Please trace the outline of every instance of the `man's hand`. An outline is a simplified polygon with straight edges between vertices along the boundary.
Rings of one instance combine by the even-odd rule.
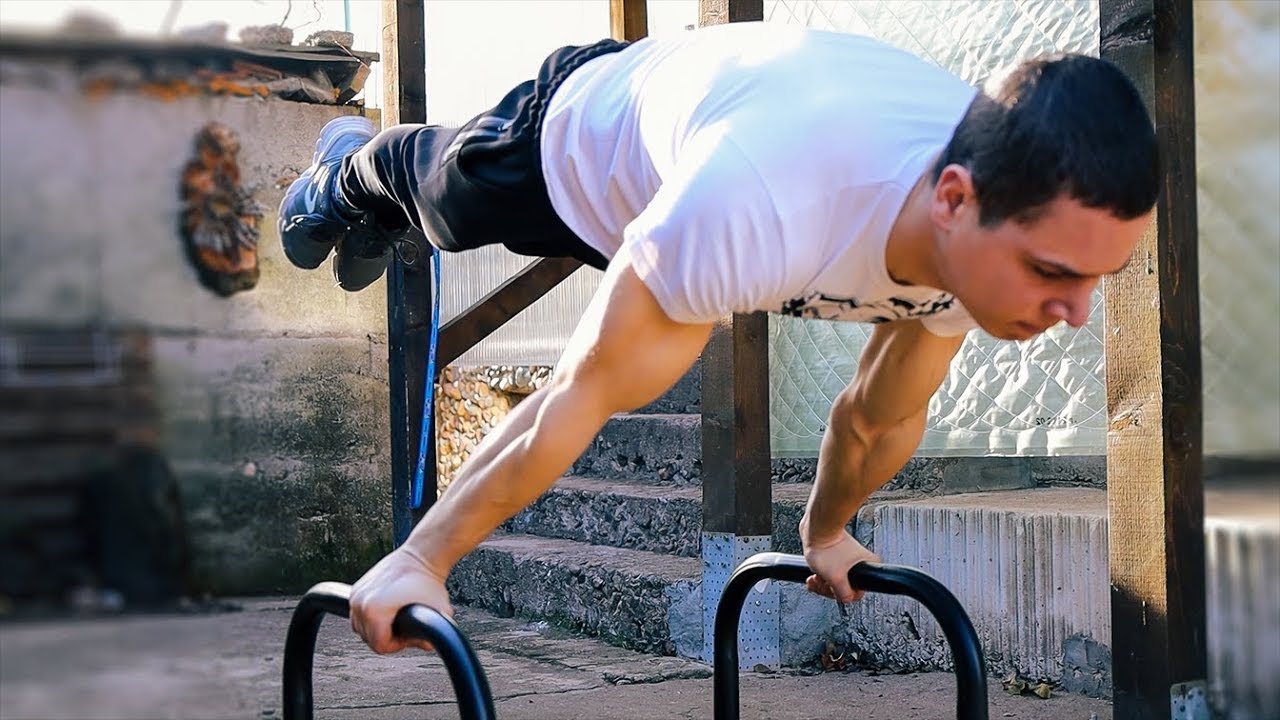
[[[850,586],[848,579],[849,570],[857,563],[865,561],[880,562],[880,558],[856,541],[846,530],[829,539],[814,540],[806,539],[802,524],[801,536],[805,560],[815,573],[805,580],[808,591],[845,603],[860,600],[865,593]]]
[[[432,646],[424,640],[403,638],[393,635],[391,629],[394,618],[400,609],[409,604],[423,604],[452,618],[453,612],[444,583],[444,578],[431,571],[425,563],[405,545],[385,557],[362,576],[353,587],[350,602],[350,617],[353,629],[371,649],[380,654],[395,653],[407,647],[416,647],[432,651]]]

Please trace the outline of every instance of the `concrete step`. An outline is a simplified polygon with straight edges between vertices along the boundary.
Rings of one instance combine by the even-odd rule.
[[[964,604],[982,640],[990,673],[1053,681],[1065,690],[1099,696],[1110,693],[1110,615],[1106,491],[1092,488],[1039,488],[905,499],[881,492],[861,510],[855,534],[887,562],[919,567],[944,583]],[[502,613],[543,618],[633,648],[697,658],[702,650],[699,543],[700,491],[692,487],[660,487],[568,477],[509,527],[528,533],[555,534],[573,539],[535,537],[523,533],[496,537],[466,559],[454,574],[455,598]],[[1273,678],[1280,675],[1280,600],[1262,587],[1276,584],[1280,555],[1280,483],[1252,492],[1206,491],[1206,564],[1211,692],[1218,706],[1254,708],[1253,717],[1274,716],[1280,700]],[[786,665],[809,665],[829,640],[856,652],[862,664],[892,670],[948,669],[950,653],[933,619],[910,599],[870,594],[842,619],[835,604],[788,583],[780,585],[781,655]],[[810,487],[806,484],[774,485],[774,550],[800,552],[795,529]]]
[[[504,531],[689,557],[700,557],[702,522],[702,491],[700,487],[670,487],[570,476],[560,479],[550,490],[503,526]],[[801,551],[797,528],[812,486],[808,483],[786,483],[773,486],[773,551],[796,553]],[[883,502],[884,498],[877,496],[872,502]]]
[[[666,655],[696,656],[701,649],[702,615],[699,588],[701,562],[695,559],[523,534],[494,535],[456,565],[448,580],[453,600],[504,615],[544,620],[631,649]]]
[[[1037,489],[954,495],[880,504],[872,509],[871,546],[886,561],[919,567],[949,587],[966,608],[982,640],[990,674],[1003,676],[1013,669],[1025,677],[1056,681],[1066,690],[1104,696],[1111,688],[1107,505],[1106,490],[1076,488]],[[1211,692],[1219,704],[1266,710],[1258,718],[1280,710],[1280,691],[1272,680],[1280,675],[1280,599],[1261,588],[1269,581],[1274,588],[1280,561],[1280,485],[1274,485],[1243,501],[1239,492],[1206,491],[1206,564]],[[868,662],[889,669],[943,668],[949,665],[948,649],[932,617],[912,600],[875,594],[853,606],[847,621],[837,620],[831,635],[844,638]],[[811,603],[798,588],[788,588],[783,596],[783,631],[817,642],[789,623],[787,608]]]
[[[608,421],[588,448],[569,471],[571,475],[663,485],[685,486],[698,484],[701,471],[701,416],[696,414],[630,414],[618,414]]]
[[[622,413],[611,418],[571,468],[568,474],[629,482],[682,487],[700,485],[702,467],[701,416],[696,414],[660,414]],[[922,457],[912,458],[885,487],[892,491],[926,493],[947,493],[1004,490],[1034,487],[1039,483],[1070,478],[1095,482],[1098,475],[1105,472],[1105,458],[1057,459],[1002,457],[980,458],[946,458]],[[816,469],[816,460],[804,458],[776,458],[771,463],[771,477],[775,485],[796,482],[812,482]]]

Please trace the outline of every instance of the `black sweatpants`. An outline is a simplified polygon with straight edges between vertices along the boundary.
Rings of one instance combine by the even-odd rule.
[[[553,93],[570,73],[591,59],[623,49],[628,43],[606,40],[587,46],[568,46],[555,51],[544,61],[536,78],[514,88],[493,108],[481,113],[460,128],[407,124],[390,127],[344,161],[337,185],[345,201],[356,209],[372,213],[379,223],[389,228],[417,227],[442,251],[461,251],[498,243],[519,255],[548,257],[573,257],[602,270],[608,260],[576,236],[556,214],[549,200],[542,169],[540,139],[544,111]]]

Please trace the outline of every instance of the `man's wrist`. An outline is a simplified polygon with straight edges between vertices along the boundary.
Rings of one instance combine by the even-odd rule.
[[[424,572],[438,579],[442,582],[447,578],[452,568],[450,564],[442,562],[430,552],[423,549],[420,543],[414,543],[415,538],[411,537],[396,550],[421,567]]]
[[[815,527],[810,516],[807,512],[801,518],[798,529],[802,545],[806,549],[813,549],[827,547],[840,541],[844,533],[844,527],[839,527],[833,530],[829,530],[819,527]]]

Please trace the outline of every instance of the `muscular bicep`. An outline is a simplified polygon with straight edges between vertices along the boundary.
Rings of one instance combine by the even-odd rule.
[[[965,336],[943,337],[933,334],[917,320],[877,325],[863,350],[854,379],[838,398],[832,414],[868,432],[889,429],[907,420],[919,417],[927,411],[929,401],[947,375],[951,361],[962,343]]]
[[[637,408],[659,397],[686,372],[701,352],[709,336],[712,324],[677,322],[668,316],[625,258],[618,258],[610,265],[600,286],[574,332],[557,368],[555,382],[572,386],[576,402],[586,411],[593,410],[604,416]]]

